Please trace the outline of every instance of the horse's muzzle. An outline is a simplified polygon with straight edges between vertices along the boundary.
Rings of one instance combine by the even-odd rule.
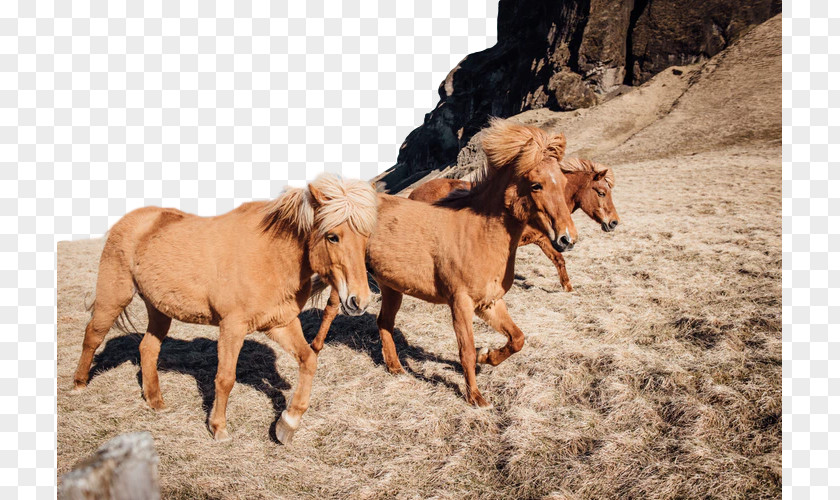
[[[343,313],[352,316],[358,316],[364,313],[366,306],[361,306],[356,295],[350,295],[347,299],[341,302],[341,306]]]
[[[618,220],[612,220],[608,222],[606,221],[602,222],[601,226],[603,231],[606,232],[610,232],[614,231],[618,224]]]
[[[574,242],[568,234],[568,232],[562,235],[559,239],[551,241],[552,246],[556,251],[561,252],[567,251],[573,249],[574,245]]]

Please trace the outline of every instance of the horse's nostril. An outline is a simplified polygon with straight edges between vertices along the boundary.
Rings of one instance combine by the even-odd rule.
[[[348,302],[351,307],[355,309],[359,309],[358,299],[355,295],[351,295],[348,299]]]
[[[612,220],[611,222],[610,220],[609,226],[612,230],[613,229],[618,225],[618,221],[616,220]]]
[[[571,240],[569,236],[568,235],[564,235],[560,237],[560,242],[565,245],[569,245],[571,244]]]

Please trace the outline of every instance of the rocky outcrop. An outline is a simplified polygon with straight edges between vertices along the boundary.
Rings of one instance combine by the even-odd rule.
[[[494,47],[465,57],[447,76],[439,88],[440,102],[425,118],[423,125],[412,131],[401,146],[396,165],[377,178],[387,191],[395,192],[442,169],[452,170],[460,151],[485,124],[489,116],[507,117],[528,110],[545,108],[559,112],[590,107],[622,91],[626,85],[640,85],[665,68],[706,60],[730,45],[752,27],[781,12],[781,0],[563,0],[501,0],[499,4],[498,41]]]

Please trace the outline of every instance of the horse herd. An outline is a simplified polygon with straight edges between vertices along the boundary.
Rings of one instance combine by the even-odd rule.
[[[372,298],[366,274],[370,272],[379,286],[382,302],[377,321],[385,363],[392,374],[403,372],[392,337],[395,318],[405,294],[450,308],[466,384],[465,399],[476,406],[488,406],[476,383],[476,362],[497,365],[524,346],[524,335],[510,317],[503,297],[513,283],[516,248],[524,244],[536,243],[555,265],[564,289],[572,289],[561,252],[573,248],[578,236],[570,214],[579,207],[606,231],[613,231],[620,220],[610,198],[615,179],[611,170],[586,160],[564,160],[565,136],[507,120],[493,119],[483,133],[482,147],[487,157],[486,166],[472,183],[440,178],[421,185],[406,198],[379,193],[367,182],[323,174],[305,188],[289,189],[273,201],[248,203],[217,217],[201,217],[173,209],[146,207],[128,213],[110,229],[100,260],[95,296],[74,381],[76,391],[86,387],[94,353],[137,293],[148,310],[148,326],[140,346],[143,395],[152,409],[163,409],[156,364],[172,318],[185,322],[220,326],[214,403],[207,424],[216,440],[228,439],[225,408],[235,380],[237,360],[247,333],[261,330],[299,362],[299,380],[292,399],[276,424],[275,435],[282,444],[289,443],[309,403],[311,385],[328,330],[339,309],[350,315],[362,315]],[[311,345],[306,342],[298,315],[317,288],[332,287],[321,325]],[[508,339],[502,348],[475,350],[472,323],[474,313]]]

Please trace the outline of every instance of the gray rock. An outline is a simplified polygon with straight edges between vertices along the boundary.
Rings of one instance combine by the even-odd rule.
[[[461,164],[459,153],[492,116],[507,117],[532,109],[570,110],[587,107],[623,92],[625,85],[640,85],[669,66],[689,64],[707,59],[729,46],[752,27],[781,12],[781,0],[501,0],[499,4],[498,43],[489,49],[469,55],[453,68],[439,87],[440,100],[436,108],[427,114],[422,125],[410,133],[401,146],[396,165],[376,178],[387,192],[396,192],[426,177],[430,172],[439,171]]]

